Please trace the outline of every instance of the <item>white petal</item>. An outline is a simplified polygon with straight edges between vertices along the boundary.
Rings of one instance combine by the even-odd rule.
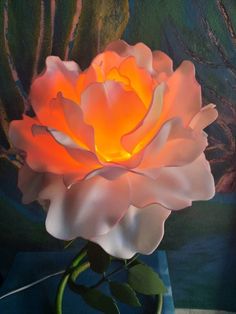
[[[191,205],[192,201],[201,200],[207,200],[213,197],[215,192],[214,180],[210,170],[209,164],[205,158],[204,154],[203,154],[192,163],[182,167],[165,167],[158,170],[158,174],[155,180],[144,176],[132,173],[128,173],[128,179],[130,183],[131,197],[131,201],[134,206],[141,207],[147,206],[149,204],[154,203],[158,203],[167,208],[172,209],[180,209]]]
[[[183,61],[180,66],[176,69],[166,82],[167,88],[164,97],[163,114],[161,118],[165,121],[174,117],[180,117],[186,127],[190,122],[194,115],[198,113],[201,108],[202,103],[201,96],[201,88],[195,78],[195,69],[193,64],[189,61]]]
[[[164,167],[168,167],[183,166],[194,161],[204,150],[208,143],[207,138],[203,132],[196,134],[191,128],[187,128],[183,127],[181,119],[175,118],[170,120],[165,123],[149,145],[144,149],[144,154],[143,159],[135,170],[137,172],[146,174],[155,179],[159,172],[158,168]]]
[[[112,42],[106,47],[105,51],[114,51],[121,56],[124,57],[134,56],[139,67],[146,69],[152,74],[153,73],[152,60],[153,62],[152,52],[149,47],[142,43],[141,42],[134,45],[130,45],[124,41],[122,40],[117,40]]]
[[[68,148],[79,148],[80,150],[83,149],[72,140],[69,136],[62,132],[52,128],[47,128],[49,132],[59,144]]]
[[[49,113],[49,108],[48,106],[51,100],[57,96],[58,92],[61,92],[65,98],[67,98],[79,103],[79,99],[76,93],[76,84],[79,74],[79,69],[76,63],[72,61],[63,62],[59,57],[54,56],[50,56],[46,58],[46,67],[45,72],[36,78],[33,82],[31,86],[30,97],[31,102],[35,112],[38,118],[42,124],[47,124],[44,122],[47,122]]]
[[[76,78],[78,74],[81,70],[76,62],[72,61],[62,61],[59,57],[55,56],[48,56],[46,60],[48,71],[52,71],[53,72],[59,70],[64,73],[65,76],[74,75]]]
[[[156,77],[158,81],[163,81],[163,79],[168,79],[168,78],[173,72],[173,62],[168,55],[161,51],[153,51],[153,66],[155,70],[155,77]]]
[[[193,118],[190,123],[189,126],[196,131],[201,131],[213,122],[215,121],[218,116],[218,112],[217,111],[215,108],[216,107],[214,104],[210,104],[202,108],[201,109]]]
[[[40,193],[39,198],[43,200],[49,200],[50,204],[46,221],[46,227],[49,233],[55,237],[60,239],[69,240],[78,237],[88,238],[106,233],[123,217],[129,206],[129,189],[125,176],[121,176],[113,180],[108,180],[100,176],[96,176],[89,179],[81,181],[73,185],[70,189],[66,189],[61,178],[58,178],[52,182]]]
[[[151,205],[141,209],[131,206],[130,206],[128,211],[122,220],[112,228],[110,232],[101,236],[91,238],[90,240],[97,243],[107,252],[111,255],[119,258],[130,259],[135,253],[150,254],[156,249],[163,237],[164,233],[164,223],[170,214],[170,211],[157,204]]]
[[[38,195],[42,188],[45,175],[45,173],[39,172],[37,172],[33,170],[26,164],[21,168],[20,167],[18,178],[18,186],[21,191],[23,195],[22,198],[22,202],[25,204],[31,203],[37,199]]]

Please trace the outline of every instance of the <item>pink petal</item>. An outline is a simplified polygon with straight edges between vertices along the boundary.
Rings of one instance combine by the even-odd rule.
[[[63,129],[65,133],[72,137],[75,142],[83,148],[87,149],[94,150],[94,131],[92,127],[85,123],[82,110],[79,105],[70,100],[65,98],[60,95],[59,94],[57,98],[54,103],[55,104],[51,103],[52,107],[51,114],[52,119],[55,121],[56,117],[54,114],[57,109],[58,111],[58,105],[63,111],[64,121],[65,125]],[[58,129],[56,125],[54,128],[60,130],[60,124]],[[53,105],[55,109],[53,111]],[[52,126],[51,124],[46,126]]]
[[[98,159],[94,153],[83,149],[74,142],[70,137],[63,133],[59,131],[47,128],[43,126],[39,125],[32,125],[32,131],[33,135],[46,135],[51,134],[58,143],[63,146],[69,155],[76,161],[80,164],[83,164],[87,172],[85,173],[78,172],[78,169],[74,172],[65,173],[63,177],[64,182],[67,187],[73,184],[77,181],[93,172],[97,169],[102,168],[103,165],[100,163]]]
[[[73,159],[63,146],[62,146],[56,142],[49,132],[41,133],[43,134],[33,135],[32,130],[33,125],[37,124],[39,122],[25,115],[23,120],[18,120],[11,122],[9,131],[9,135],[14,146],[22,150],[27,153],[26,160],[28,165],[34,170],[40,172],[49,172],[59,174],[75,173],[80,174],[81,179],[85,175],[92,170],[89,166]]]
[[[145,114],[146,110],[142,102],[134,92],[125,90],[122,84],[112,81],[108,81],[104,83],[96,83],[89,86],[82,95],[81,100],[81,107],[83,111],[85,122],[94,127],[95,135],[95,141],[97,153],[104,161],[116,161],[129,159],[130,155],[122,146],[120,142],[122,135],[133,129],[143,117]]]
[[[200,110],[202,102],[201,99],[201,89],[195,78],[195,69],[193,64],[188,61],[184,61],[170,77],[166,82],[167,86],[166,92],[165,92],[163,108],[164,108],[163,113],[161,117],[163,121],[167,120],[174,117],[179,117],[182,119],[185,126],[189,125],[189,124],[192,119]]]
[[[105,51],[114,51],[121,56],[124,57],[134,56],[139,67],[143,68],[147,70],[152,74],[153,73],[152,62],[152,51],[146,45],[142,43],[138,43],[134,46],[130,45],[124,41],[122,40],[112,41],[106,48]]]
[[[190,128],[184,128],[182,124],[180,119],[176,118],[168,121],[164,124],[153,140],[144,150],[143,159],[138,166],[135,171],[146,174],[154,178],[156,177],[156,173],[158,173],[158,168],[163,167],[183,166],[184,165],[192,162],[203,152],[207,145],[207,139],[206,135],[202,132],[197,134]]]
[[[125,77],[129,79],[130,84],[132,88],[137,94],[140,98],[144,104],[147,109],[150,105],[151,99],[153,94],[154,82],[150,74],[145,69],[141,68],[138,67],[135,58],[131,56],[132,57],[127,57],[119,66],[118,72]]]
[[[18,186],[23,195],[22,198],[22,202],[25,204],[31,203],[37,199],[38,195],[42,188],[44,180],[45,173],[33,171],[26,163],[21,169],[20,167],[18,178]]]
[[[162,81],[162,78],[165,78],[165,81],[173,72],[173,62],[170,57],[163,52],[161,51],[153,51],[153,67],[156,72],[155,75],[156,79],[160,82]],[[163,75],[164,73],[165,75],[165,76]]]
[[[160,204],[165,207],[171,209],[180,209],[191,205],[192,201],[201,200],[207,200],[213,197],[215,192],[214,180],[210,170],[209,164],[205,158],[204,154],[200,154],[202,155],[191,163],[182,167],[167,167],[159,169],[158,174],[155,180],[145,176],[131,173],[127,176],[130,184],[131,196],[133,205],[139,207],[144,207],[149,204],[156,203]]]
[[[118,258],[129,259],[136,253],[147,254],[151,254],[156,249],[163,237],[164,231],[164,223],[170,214],[170,211],[156,204],[155,205],[151,205],[141,209],[131,206],[130,206],[128,211],[121,221],[116,225],[107,233],[103,235],[91,238],[90,240],[97,243],[109,254]]]
[[[50,119],[49,105],[51,100],[56,97],[60,91],[66,99],[67,98],[75,102],[79,101],[78,97],[76,93],[76,82],[78,78],[79,74],[79,69],[76,63],[72,61],[62,62],[59,57],[49,56],[46,60],[46,69],[44,73],[33,81],[31,88],[30,95],[30,99],[37,116],[43,125],[48,125],[47,121]]]
[[[89,151],[87,151],[75,148],[71,148],[67,147],[66,150],[70,156],[78,162],[82,164],[87,167],[87,171],[85,176],[83,177],[87,177],[92,173],[100,170],[104,166],[100,162],[95,154]],[[63,179],[66,186],[70,186],[76,182],[76,181],[81,180],[81,172],[80,174],[78,171],[74,172],[73,172],[66,174],[63,175]]]
[[[118,54],[116,52],[110,51],[104,51],[104,52],[97,55],[93,60],[91,64],[92,67],[95,68],[95,69],[97,73],[98,74],[100,73],[103,79],[103,80],[100,81],[104,81],[106,77],[107,74],[114,68],[118,68],[120,64],[124,59],[124,57],[122,57]],[[99,78],[99,74],[98,76],[97,74],[97,78]]]
[[[39,199],[45,200],[49,199],[50,203],[46,221],[46,227],[49,233],[55,237],[60,239],[69,240],[78,237],[89,238],[109,232],[112,227],[123,217],[129,206],[129,190],[125,176],[121,176],[113,180],[108,180],[100,176],[95,176],[89,179],[81,181],[73,185],[70,189],[66,189],[61,179],[58,179],[46,186],[44,190],[39,194]]]
[[[209,104],[201,109],[193,118],[190,123],[189,126],[197,132],[199,132],[205,128],[217,119],[218,115],[218,113],[216,109],[214,104]]]
[[[161,115],[163,103],[163,95],[165,87],[164,83],[157,86],[154,92],[152,102],[146,115],[135,128],[130,133],[126,134],[122,137],[122,143],[125,148],[130,152],[139,150],[146,146],[147,143],[150,142],[160,126],[161,121],[159,119]]]

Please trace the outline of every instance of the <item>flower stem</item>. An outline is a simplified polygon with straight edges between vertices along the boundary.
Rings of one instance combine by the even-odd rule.
[[[69,274],[68,274],[64,276],[63,276],[59,285],[57,293],[56,302],[56,313],[58,314],[62,314],[62,302],[65,288],[67,284],[69,278]]]
[[[86,255],[87,253],[85,249],[83,248],[80,252],[74,259],[70,265],[67,269],[62,278],[58,287],[56,299],[56,314],[62,314],[62,304],[64,292],[70,276],[72,271],[73,271],[73,274],[76,270],[76,275],[78,276],[79,274],[85,270],[90,266],[89,263],[85,263],[80,266],[78,266],[79,264]]]
[[[117,268],[115,270],[104,276],[96,283],[89,288],[91,289],[96,288],[106,281],[110,279],[110,277],[111,277],[119,273],[120,272],[124,271],[130,264],[138,258],[139,254],[138,254],[134,256],[129,262],[125,261],[125,265]]]
[[[160,294],[158,296],[158,304],[156,314],[162,314],[163,302],[163,296],[164,295]]]

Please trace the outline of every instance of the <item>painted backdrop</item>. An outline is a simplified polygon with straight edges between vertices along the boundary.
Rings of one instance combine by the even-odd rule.
[[[63,249],[65,243],[52,238],[45,232],[43,211],[37,203],[24,207],[20,201],[20,192],[16,189],[17,180],[18,162],[14,151],[9,144],[7,134],[9,120],[20,118],[23,111],[31,112],[27,96],[32,79],[43,70],[46,56],[52,54],[57,55],[64,59],[73,59],[85,68],[96,53],[102,50],[109,41],[122,37],[130,43],[143,42],[152,48],[166,51],[174,61],[175,68],[184,59],[190,60],[196,65],[197,77],[203,88],[203,103],[214,102],[220,112],[217,122],[208,129],[210,145],[207,150],[207,156],[211,163],[216,183],[218,193],[212,201],[195,203],[192,207],[172,215],[167,223],[165,237],[161,245],[167,252],[175,305],[179,307],[222,309],[236,312],[236,154],[235,146],[236,120],[236,0],[144,0],[140,1],[130,0],[67,0],[39,0],[27,1],[1,0],[0,5],[0,202],[0,282],[4,280],[17,252],[22,251],[55,251]]]

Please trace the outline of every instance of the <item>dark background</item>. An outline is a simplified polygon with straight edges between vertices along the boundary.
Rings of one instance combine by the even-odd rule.
[[[219,119],[207,129],[210,144],[207,150],[207,157],[210,161],[216,182],[217,194],[214,199],[208,202],[197,202],[190,208],[172,214],[167,223],[165,236],[161,246],[167,252],[175,305],[179,307],[222,309],[236,312],[236,262],[236,152],[235,147],[236,125],[236,0],[149,0],[135,1],[117,0],[95,1],[57,0],[53,1],[1,0],[0,5],[0,140],[0,276],[3,283],[11,266],[17,252],[51,252],[63,249],[64,243],[51,237],[46,233],[44,225],[44,213],[38,204],[23,206],[20,200],[21,196],[16,187],[18,164],[8,142],[7,131],[9,121],[20,118],[23,111],[30,109],[27,97],[31,81],[43,69],[46,56],[52,54],[57,55],[64,59],[75,59],[82,68],[86,67],[94,56],[110,41],[122,37],[130,44],[142,41],[153,49],[163,50],[172,58],[176,67],[185,59],[190,60],[195,64],[197,80],[202,84],[203,104],[214,102],[219,112]]]

